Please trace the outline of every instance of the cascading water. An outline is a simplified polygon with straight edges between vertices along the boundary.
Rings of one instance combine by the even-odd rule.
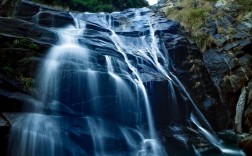
[[[167,114],[164,119],[170,134],[179,142],[188,145],[188,137],[183,127],[188,127],[200,132],[207,142],[218,148],[223,152],[242,155],[241,152],[228,151],[222,146],[209,125],[192,100],[181,83],[171,71],[169,59],[167,51],[161,47],[162,41],[159,37],[162,32],[172,29],[168,22],[160,31],[159,27],[167,20],[157,20],[149,8],[136,9],[132,9],[122,13],[116,12],[110,14],[72,13],[71,15],[75,21],[74,25],[59,29],[54,28],[59,37],[59,43],[50,49],[38,75],[38,93],[41,106],[36,108],[34,112],[24,114],[20,117],[14,117],[13,127],[11,131],[9,155],[16,156],[52,156],[56,155],[65,156],[89,155],[100,156],[136,156],[157,156],[176,155],[176,149],[172,149],[174,145],[172,141],[166,145],[160,137],[156,120],[153,114],[154,101],[161,101],[152,92],[155,88],[154,82],[161,82],[166,84],[164,92],[169,96],[170,102],[164,107],[172,110],[161,110]],[[197,155],[201,152],[196,150],[195,145],[190,145],[191,147],[184,149],[185,153],[191,148],[190,155]]]

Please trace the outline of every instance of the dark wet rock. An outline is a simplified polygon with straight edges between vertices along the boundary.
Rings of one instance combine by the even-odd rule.
[[[221,45],[225,44],[226,40],[227,42],[227,37],[226,36],[224,37],[219,34],[215,34],[217,35],[213,35],[213,42],[218,46],[223,46]],[[210,34],[212,35],[211,32]]]
[[[237,32],[236,34],[232,36],[232,38],[237,39],[241,39],[249,37],[249,34],[244,32]]]
[[[201,137],[200,136],[198,131],[196,131],[189,127],[182,127],[174,125],[167,125],[166,127],[160,128],[159,134],[162,136],[161,141],[165,143],[164,144],[168,145],[167,148],[168,151],[171,151],[172,155],[196,155],[194,148],[196,148],[199,152],[203,152],[208,149],[212,148],[207,141],[206,141]],[[191,145],[192,143],[194,146],[193,148]]]
[[[200,52],[194,45],[182,38],[182,39],[176,41],[177,47],[172,47],[173,42],[165,42],[167,50],[168,50],[170,58],[173,63],[173,69],[176,74],[186,87],[190,94],[203,112],[207,119],[212,124],[215,129],[223,129],[227,120],[225,114],[226,112],[220,104],[220,100],[217,89],[212,81],[210,76],[203,62],[202,54]],[[218,117],[218,121],[214,120],[217,115]],[[230,67],[226,66],[225,71]],[[202,94],[203,91],[206,94]],[[187,48],[190,47],[190,50]]]
[[[209,34],[211,35],[215,35],[217,32],[217,27],[215,26],[213,26],[209,28]]]
[[[0,75],[0,88],[6,90],[13,92],[17,92],[21,90],[20,89],[17,82],[14,80],[10,79],[10,78],[5,76],[1,74]]]
[[[249,131],[250,135],[252,131],[251,126],[252,128],[252,105],[250,104],[247,108],[244,115],[245,117],[245,124],[248,128],[249,126]]]
[[[207,68],[210,72],[212,76],[212,78],[216,85],[217,84],[218,84],[221,77],[225,77],[223,76],[227,74],[231,71],[231,69],[236,67],[237,65],[234,63],[230,64],[230,63],[233,57],[231,54],[231,56],[223,52],[219,52],[215,50],[210,50],[204,53],[204,62]]]
[[[73,18],[68,14],[59,14],[54,12],[46,11],[40,11],[37,15],[33,17],[33,22],[36,22],[36,20],[38,24],[42,26],[51,27],[63,27],[71,24],[73,25],[74,23]]]
[[[18,6],[15,13],[15,17],[21,19],[35,23],[36,23],[42,26],[51,27],[64,27],[71,24],[75,24],[74,23],[72,16],[67,12],[62,11],[58,10],[54,10],[50,8],[33,2],[25,1],[21,1]]]
[[[215,44],[210,44],[206,51],[203,52],[204,62],[207,69],[211,74],[211,78],[218,90],[222,103],[226,109],[229,115],[229,122],[226,123],[229,128],[233,128],[233,120],[235,113],[236,104],[240,94],[242,87],[247,85],[252,76],[252,65],[251,54],[249,49],[251,49],[251,33],[249,25],[250,15],[246,15],[246,18],[241,22],[236,20],[237,15],[236,11],[240,9],[240,6],[236,2],[222,1],[218,1],[215,5],[216,11],[211,14],[207,16],[206,25],[202,27],[207,29],[210,32],[210,28],[216,24],[218,25],[218,34],[214,34],[208,33],[213,40],[211,41]],[[218,15],[218,19],[216,19],[215,15]]]
[[[207,17],[206,20],[206,27],[208,27],[209,28],[214,26],[215,28],[216,26],[216,21],[211,19],[212,18]]]
[[[251,39],[249,38],[245,38],[247,39],[241,40],[239,45],[240,47],[244,47],[250,44],[251,44]]]
[[[58,10],[50,8],[47,6],[36,3],[26,0],[2,0],[4,1],[0,1],[0,16],[5,17],[11,17],[16,18],[27,21],[39,24],[42,26],[51,27],[63,27],[74,23],[72,16],[67,12],[66,11]],[[0,23],[4,22],[5,21],[0,21]]]
[[[223,18],[217,19],[217,25],[218,27],[222,27],[224,29],[228,29],[232,23],[231,22],[225,15]]]
[[[12,19],[0,17],[0,34],[5,36],[21,38],[24,37],[29,38],[38,42],[43,43],[49,44],[53,44],[57,42],[57,35],[53,32],[47,29],[32,23],[21,20],[16,19]]]
[[[20,85],[15,79],[9,76],[6,76],[2,74],[0,74],[0,112],[18,112],[22,110],[23,104],[22,100],[18,99],[16,96],[17,93],[24,94]]]
[[[207,67],[212,76],[212,80],[214,81],[216,86],[218,86],[222,101],[225,105],[226,108],[230,115],[231,120],[235,113],[234,112],[236,103],[239,96],[239,93],[242,87],[247,84],[249,80],[252,76],[252,70],[251,66],[252,56],[248,54],[244,54],[244,51],[238,54],[239,58],[237,58],[234,56],[224,52],[220,53],[211,50],[209,51],[204,53],[204,60]]]
[[[229,43],[224,46],[224,50],[228,51],[235,47],[239,45],[241,43],[238,41],[230,43]]]
[[[175,123],[179,125],[181,124],[181,125],[185,124],[186,118],[190,117],[190,113],[193,108],[192,107],[189,103],[188,99],[184,98],[177,99],[176,103],[178,104],[174,105],[172,104],[175,102],[172,96],[168,95],[166,91],[169,90],[170,82],[166,81],[154,81],[149,83],[146,83],[146,88],[148,88],[148,94],[151,95],[149,99],[152,105],[152,109],[154,120],[156,125],[161,125],[165,126],[170,124],[171,123]],[[177,96],[179,95],[181,91],[178,88],[174,88],[174,95]],[[183,107],[183,110],[178,108]],[[168,106],[167,103],[171,103]]]
[[[239,146],[239,147],[243,149],[245,153],[249,156],[250,155],[252,155],[252,136],[251,135],[249,136],[244,139],[240,141]]]
[[[231,143],[238,143],[242,138],[237,135],[233,130],[224,130],[220,132],[218,132],[218,136],[221,137],[219,138],[225,141],[227,141]]]
[[[10,17],[13,16],[19,0],[1,0],[0,3],[0,16],[6,17]]]
[[[22,18],[25,20],[26,19],[32,18],[34,16],[40,11],[40,7],[39,5],[35,3],[30,1],[30,2],[26,0],[23,0],[19,1],[19,2],[15,10],[15,17]]]
[[[215,99],[211,98],[209,98],[207,97],[204,102],[203,105],[205,110],[209,110],[212,106],[213,108],[216,103]]]

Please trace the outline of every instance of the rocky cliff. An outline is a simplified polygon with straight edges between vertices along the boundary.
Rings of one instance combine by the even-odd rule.
[[[185,0],[181,1],[170,1],[168,0],[161,10],[165,12],[167,17],[181,22],[182,24],[188,32],[188,38],[197,43],[203,56],[203,60],[201,63],[206,67],[205,69],[211,74],[210,78],[217,90],[214,91],[216,95],[221,100],[216,103],[221,104],[227,112],[228,116],[228,121],[224,127],[235,130],[238,133],[247,133],[251,134],[251,95],[252,61],[252,55],[251,51],[252,45],[252,4],[248,1],[231,1],[227,0],[211,1],[189,1]],[[204,95],[209,97],[209,93],[202,93],[193,94],[197,92],[191,91],[197,101],[199,97]],[[210,102],[199,102],[202,108],[205,106],[213,106]],[[188,20],[181,18],[181,16],[186,16]],[[188,89],[193,88],[189,85],[187,85]],[[191,24],[190,20],[195,22]],[[241,91],[245,88],[244,92]],[[213,114],[214,117],[215,112]]]
[[[224,16],[222,20],[218,21],[209,19],[207,25],[201,30],[206,30],[214,39],[209,48],[202,53],[197,46],[190,41],[190,35],[178,23],[158,18],[161,26],[155,33],[161,37],[164,44],[160,45],[165,47],[172,63],[172,72],[176,74],[186,87],[192,97],[215,130],[221,130],[234,127],[234,119],[236,106],[242,87],[247,86],[246,107],[245,119],[243,123],[244,128],[243,132],[247,132],[250,127],[251,112],[251,88],[249,82],[252,76],[251,69],[251,55],[250,51],[251,45],[251,41],[250,34],[251,30],[247,23],[243,24],[232,21],[228,16]],[[47,51],[51,46],[56,44],[58,40],[56,33],[51,28],[59,28],[73,23],[73,19],[68,12],[56,10],[30,2],[20,1],[2,0],[0,7],[0,40],[0,57],[0,89],[1,135],[1,145],[6,147],[6,142],[8,134],[8,130],[11,125],[11,121],[6,114],[11,112],[30,111],[34,106],[34,101],[37,101],[35,85],[36,72]],[[211,31],[220,27],[226,30],[227,24],[238,30],[231,37],[216,31],[214,33]],[[145,33],[143,28],[142,32],[135,32],[133,27],[130,31],[120,31],[121,35],[130,36],[141,33]],[[167,22],[173,25],[166,30]],[[159,110],[154,111],[154,115],[159,116]],[[100,29],[94,25],[89,25],[94,29]],[[162,87],[162,82],[155,84]],[[1,152],[5,152],[6,148]]]

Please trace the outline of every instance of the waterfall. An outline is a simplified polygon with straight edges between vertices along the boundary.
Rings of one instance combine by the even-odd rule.
[[[193,102],[183,85],[170,69],[171,64],[167,50],[161,47],[162,43],[161,35],[163,31],[169,30],[171,25],[167,24],[163,30],[159,30],[163,21],[155,19],[154,14],[148,8],[134,9],[123,12],[105,13],[70,13],[75,23],[63,28],[50,28],[57,33],[60,41],[49,50],[42,64],[37,77],[38,87],[38,97],[42,104],[32,112],[24,113],[21,117],[13,116],[14,123],[11,131],[9,155],[14,156],[52,156],[56,155],[65,156],[91,156],[158,156],[177,155],[173,151],[182,152],[176,149],[172,149],[178,142],[185,146],[183,155],[190,150],[192,155],[199,155],[200,153],[193,144],[188,143],[190,139],[185,129],[194,129],[202,135],[206,142],[219,149],[225,154],[234,152],[223,147],[207,121]],[[162,126],[166,127],[167,135],[176,141],[165,140],[161,137],[154,109],[159,106],[170,109],[159,110],[164,113],[164,122]],[[157,97],[155,92],[160,88],[154,86],[160,84],[166,96]],[[161,98],[169,101],[163,107]],[[243,155],[240,151],[234,154]]]

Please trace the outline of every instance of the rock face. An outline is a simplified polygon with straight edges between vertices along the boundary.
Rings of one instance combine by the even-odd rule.
[[[206,106],[210,101],[214,101],[218,103],[222,103],[222,107],[228,112],[228,122],[223,126],[227,128],[234,128],[234,121],[236,105],[241,92],[241,89],[248,84],[252,76],[252,56],[250,50],[252,46],[251,37],[251,22],[252,24],[251,12],[247,12],[244,17],[239,14],[240,10],[244,7],[237,2],[228,0],[221,0],[215,3],[211,3],[207,2],[208,8],[212,7],[206,15],[204,24],[199,29],[198,34],[191,32],[187,33],[190,39],[190,33],[192,33],[194,37],[201,33],[208,42],[206,47],[199,47],[202,51],[203,57],[203,61],[201,62],[210,75],[211,78],[207,81],[215,87],[210,87],[215,96],[211,95],[211,98],[205,102],[198,102]],[[205,9],[205,6],[201,6],[199,0],[195,9]],[[173,0],[172,4],[176,7],[177,2]],[[181,1],[185,3],[189,1],[183,0]],[[209,93],[205,93],[205,96],[209,96]],[[197,99],[198,95],[197,93],[194,98]],[[189,90],[192,87],[187,86]],[[245,110],[248,106],[246,103]],[[199,75],[203,75],[201,71]],[[194,91],[190,93],[194,95]],[[245,121],[243,119],[243,126]],[[172,2],[168,0],[167,2]]]
[[[207,18],[206,29],[210,30],[214,29],[218,30],[214,32],[209,31],[209,35],[213,38],[213,46],[204,52],[204,61],[207,68],[211,75],[213,81],[215,85],[218,88],[222,103],[228,111],[229,117],[229,122],[227,126],[231,129],[234,125],[233,120],[236,113],[235,110],[237,102],[241,92],[242,88],[248,84],[252,77],[252,57],[250,49],[252,45],[251,38],[251,28],[248,24],[252,22],[252,20],[248,18],[250,13],[243,17],[243,19],[240,23],[235,20],[238,15],[234,12],[240,8],[236,3],[232,4],[228,1],[224,3],[217,2],[216,5],[217,9],[216,13],[221,12],[224,14],[217,20],[214,19],[214,14],[208,17]],[[245,110],[248,106],[246,103]],[[243,122],[244,125],[244,119]]]
[[[215,101],[220,104],[226,111],[228,115],[228,120],[223,126],[227,128],[236,129],[236,133],[252,133],[251,110],[251,100],[252,58],[251,47],[252,49],[252,16],[251,9],[244,5],[248,4],[251,5],[251,2],[244,3],[230,0],[218,0],[220,1],[208,3],[208,8],[212,7],[209,12],[207,12],[204,22],[200,27],[198,33],[190,32],[188,34],[189,38],[193,38],[190,34],[195,37],[199,34],[203,34],[208,42],[205,47],[200,47],[203,57],[202,63],[205,68],[210,74],[210,78],[209,82],[216,88],[215,93],[214,100],[207,100],[204,102],[199,102],[203,105],[208,103],[207,101]],[[251,155],[250,149],[249,151],[251,138],[249,138],[241,142],[241,147],[244,148],[247,154]],[[174,7],[178,10],[183,10],[183,8],[176,8],[176,2],[172,1],[172,5],[166,6],[165,10],[170,7]],[[206,6],[200,5],[195,7],[195,10],[204,8]],[[190,93],[194,96],[195,91]],[[182,3],[189,1],[182,0]],[[208,92],[204,94],[208,97]],[[195,96],[197,100],[198,95]],[[199,0],[197,4],[200,4]],[[196,75],[202,75],[201,73]],[[186,86],[190,89],[190,86]],[[166,2],[171,2],[170,0]]]
[[[229,118],[231,123],[235,113],[234,112],[239,95],[241,91],[241,88],[247,84],[251,78],[252,74],[252,55],[247,50],[251,45],[249,36],[248,38],[235,41],[231,43],[227,43],[223,48],[214,48],[209,50],[204,53],[204,61],[206,65],[208,70],[212,74],[212,79],[217,87],[218,87],[222,102],[228,110],[229,114]],[[246,34],[248,33],[243,33]],[[231,126],[233,125],[228,125]]]
[[[32,110],[36,100],[30,94],[36,90],[31,90],[34,85],[34,79],[38,68],[42,58],[51,46],[57,42],[57,35],[50,30],[33,23],[26,21],[20,19],[14,18],[19,1],[4,0],[0,2],[0,73],[0,147],[1,145],[0,152],[2,156],[7,152],[9,139],[9,132],[11,125],[7,116],[4,115],[5,112],[10,112],[12,113],[24,111],[30,111]]]
[[[183,83],[196,103],[213,127],[217,130],[224,129],[226,125],[224,124],[227,120],[226,112],[223,106],[222,106],[220,98],[218,94],[218,90],[212,81],[210,75],[207,71],[207,69],[203,61],[202,55],[196,46],[188,42],[186,38],[182,39],[174,41],[178,43],[175,51],[171,50],[175,47],[172,46],[173,42],[165,42],[167,48],[170,56],[173,63],[173,68],[174,72]],[[218,120],[215,118],[218,117]],[[188,49],[189,46],[189,51]]]

